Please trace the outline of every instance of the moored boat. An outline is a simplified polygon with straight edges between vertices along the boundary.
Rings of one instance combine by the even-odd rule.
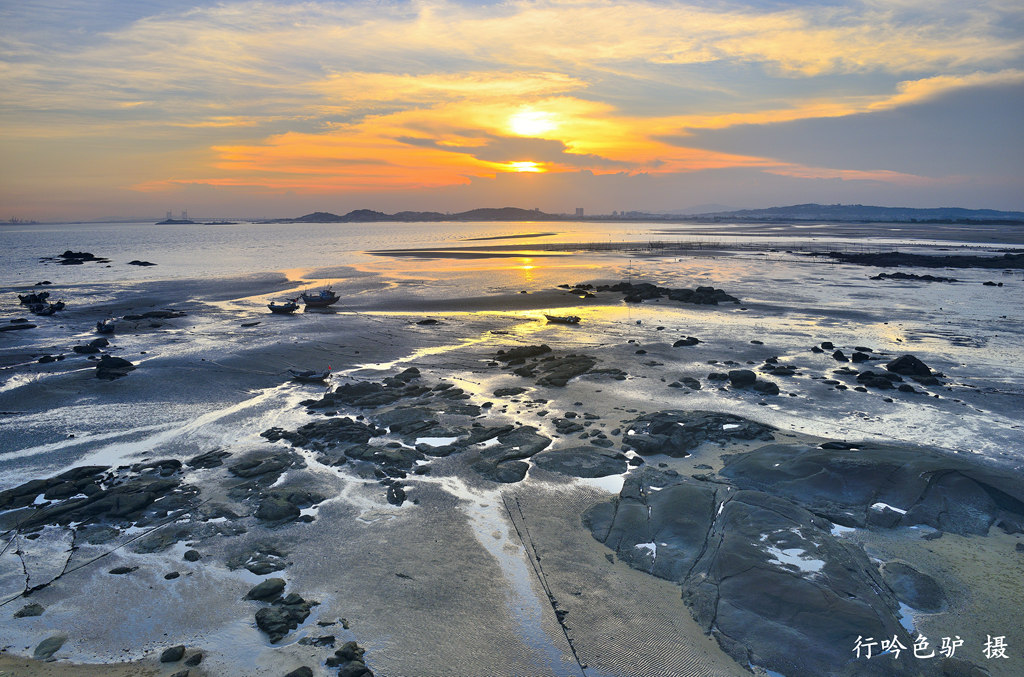
[[[308,307],[327,307],[337,302],[341,298],[331,290],[333,289],[327,288],[315,293],[310,293],[302,292],[301,297],[304,304]]]
[[[570,324],[578,324],[581,318],[573,315],[565,316],[557,316],[545,314],[546,319],[549,323]]]
[[[298,308],[298,304],[296,299],[289,299],[280,303],[274,302],[269,303],[268,307],[272,313],[279,314],[289,314],[295,312]]]

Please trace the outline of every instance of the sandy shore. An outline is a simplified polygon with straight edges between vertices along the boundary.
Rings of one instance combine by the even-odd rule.
[[[810,448],[827,441],[873,440],[959,449],[970,443],[1008,474],[1020,472],[1017,377],[999,372],[1001,341],[1013,336],[1015,317],[994,328],[983,350],[909,337],[931,325],[910,311],[898,316],[866,296],[863,303],[821,310],[789,302],[825,265],[801,277],[775,281],[778,301],[766,303],[722,282],[743,304],[702,307],[655,299],[631,307],[612,291],[588,299],[540,281],[454,297],[363,272],[335,286],[347,300],[334,311],[278,317],[265,313],[264,302],[298,288],[284,277],[149,285],[144,292],[72,309],[49,335],[0,345],[8,380],[1,395],[2,490],[84,465],[109,466],[101,486],[145,487],[168,478],[151,506],[81,524],[59,520],[25,531],[20,523],[66,498],[41,499],[0,514],[0,527],[13,545],[1,556],[0,671],[16,675],[82,674],[171,675],[185,668],[156,662],[163,650],[178,643],[205,656],[188,674],[283,675],[302,665],[317,675],[339,674],[324,662],[350,640],[366,650],[365,663],[377,675],[742,675],[750,672],[684,603],[685,583],[655,577],[593,536],[582,517],[592,506],[616,499],[630,470],[641,466],[722,487],[729,455],[751,453],[771,442]],[[1024,645],[1011,614],[1022,605],[1020,538],[993,525],[988,535],[948,533],[923,541],[930,528],[860,528],[836,538],[881,563],[908,562],[937,583],[950,599],[946,611],[913,614],[915,626],[930,636],[960,634],[966,659],[999,675],[1024,673],[1020,651],[995,664],[979,654],[986,635],[1006,635],[1011,647]],[[678,410],[731,414],[776,428],[769,439],[703,442],[684,457],[637,453],[628,443],[629,428],[645,415]],[[848,353],[868,343],[876,370],[908,347],[944,376],[940,385],[913,385],[915,394],[856,388],[856,378],[833,373],[847,364],[809,348],[827,340]],[[186,313],[183,317],[125,325],[110,351],[135,363],[137,370],[116,381],[99,381],[87,356],[70,354],[97,316],[119,316],[167,306]],[[549,451],[576,448],[623,455],[621,471],[593,480],[544,469],[521,450],[535,438],[477,438],[502,427],[534,429]],[[306,615],[277,642],[258,624],[259,612],[275,603],[244,598],[258,582],[277,577],[308,606]],[[542,353],[527,377],[498,360],[499,352],[542,344],[561,365],[581,354],[594,363],[560,384],[544,383]],[[382,404],[313,405],[332,389],[368,384],[412,393]],[[308,435],[305,443],[261,437],[268,429],[293,434],[309,423],[344,419],[353,421],[344,440]],[[780,387],[777,396],[732,386],[708,375],[745,368]],[[286,369],[329,367],[331,387],[288,382]],[[49,664],[24,658],[55,632],[69,637]],[[372,448],[406,456],[402,466],[347,445],[365,433]],[[283,467],[247,477],[247,461],[263,454]],[[495,467],[528,466],[521,481],[493,481]],[[543,312],[581,315],[580,326],[548,324]],[[648,266],[653,278],[670,279],[677,261]],[[188,463],[212,450],[227,453],[217,464]],[[13,617],[30,602],[44,607],[41,615]],[[68,353],[63,361],[37,364],[38,354]],[[276,568],[255,573],[244,566],[260,559]],[[287,519],[262,519],[283,501]],[[487,465],[494,448],[505,449],[510,458]],[[26,577],[44,586],[22,598]],[[922,672],[940,675],[941,664],[921,662]],[[687,335],[701,338],[697,346],[673,346]],[[381,386],[411,367],[417,376]],[[777,364],[794,366],[792,375],[771,374]],[[161,460],[181,461],[181,466],[143,466]],[[743,265],[722,275],[744,277]],[[463,439],[449,454],[436,451]]]

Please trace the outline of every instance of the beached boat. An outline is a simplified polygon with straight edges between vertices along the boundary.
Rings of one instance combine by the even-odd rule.
[[[570,324],[578,324],[581,318],[573,315],[565,316],[544,315],[549,323]]]
[[[339,301],[340,297],[334,293],[332,289],[328,288],[315,293],[302,293],[301,298],[304,304],[308,307],[327,307]]]
[[[330,369],[322,372],[317,372],[314,370],[307,370],[287,369],[291,375],[293,380],[306,383],[312,383],[323,382],[330,376]]]
[[[298,308],[298,304],[296,299],[290,299],[281,303],[273,302],[269,303],[268,307],[272,313],[279,314],[289,314],[295,312]]]
[[[109,319],[105,320],[99,321],[96,324],[96,331],[101,334],[111,334],[115,332],[116,327],[115,323],[113,319]]]

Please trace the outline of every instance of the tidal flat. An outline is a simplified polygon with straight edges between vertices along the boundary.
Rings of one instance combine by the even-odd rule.
[[[895,270],[808,255],[813,240],[767,240],[759,247],[647,247],[648,231],[630,233],[633,243],[553,250],[550,242],[580,243],[588,234],[489,224],[409,238],[406,224],[355,251],[331,240],[307,267],[256,243],[251,252],[195,263],[173,243],[100,250],[105,233],[43,237],[4,278],[0,323],[29,318],[34,329],[0,332],[0,668],[10,674],[239,675],[899,675],[1024,674],[1024,636],[1017,617],[1024,606],[1024,372],[1021,368],[1023,277],[1016,269],[958,268],[941,280],[874,278]],[[1007,242],[986,231],[983,242],[904,242],[914,253],[1002,256]],[[331,307],[273,316],[266,303],[329,285],[342,299]],[[31,316],[15,295],[45,290],[67,306],[50,316]],[[38,260],[59,254],[58,240],[111,261],[59,267]],[[100,379],[102,355],[128,360],[134,369]],[[197,241],[251,233],[241,227],[185,232]],[[296,383],[287,369],[330,370],[324,383]],[[891,233],[880,228],[872,242],[847,242],[850,249],[888,246]],[[91,351],[103,319],[113,319],[117,329]],[[514,247],[472,244],[483,237],[518,240]],[[126,268],[122,260],[141,258],[157,265]],[[550,322],[545,315],[579,317],[579,323]],[[910,276],[941,271],[900,266]]]

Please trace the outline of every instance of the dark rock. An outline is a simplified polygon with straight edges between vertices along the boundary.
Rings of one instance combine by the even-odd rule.
[[[38,644],[34,649],[33,656],[36,660],[46,660],[52,657],[63,645],[67,640],[67,636],[62,634],[49,637]]]
[[[746,387],[754,384],[756,380],[756,375],[753,371],[745,369],[741,369],[737,370],[731,370],[728,372],[728,376],[730,383],[733,387]]]
[[[899,600],[916,610],[928,613],[934,613],[944,610],[947,605],[946,596],[934,579],[901,562],[888,562],[882,568],[882,576],[886,583],[893,591]]]
[[[533,456],[533,461],[539,467],[549,471],[577,477],[600,477],[616,474],[621,474],[627,470],[627,457],[620,453],[590,446],[545,451]]]
[[[893,360],[886,364],[885,366],[888,371],[903,375],[917,377],[917,376],[924,377],[932,376],[932,371],[928,366],[915,356],[907,354]]]
[[[684,347],[693,346],[702,342],[695,337],[690,336],[676,341],[673,343],[673,347]]]
[[[281,522],[292,521],[298,518],[301,514],[301,510],[281,496],[277,495],[270,495],[261,500],[255,513],[255,517],[260,520],[267,522]]]
[[[138,566],[120,566],[112,569],[107,572],[113,575],[123,575],[128,574],[133,572],[139,568]]]
[[[267,601],[271,601],[277,598],[283,593],[286,584],[283,578],[270,578],[261,582],[249,590],[245,597],[246,599]]]
[[[223,459],[231,456],[230,452],[223,451],[218,448],[196,456],[188,460],[186,464],[191,467],[209,469],[223,465]]]
[[[773,428],[733,415],[699,411],[689,412],[669,410],[643,416],[631,423],[621,441],[643,456],[662,453],[674,457],[686,457],[690,451],[706,441],[724,443],[734,440],[770,440]]]
[[[865,362],[870,360],[870,355],[862,352],[857,351],[852,354],[851,359],[852,362],[857,363]]]
[[[946,455],[934,450],[862,445],[856,450],[819,449],[793,445],[772,444],[750,452],[727,457],[720,473],[741,488],[765,491],[786,498],[835,523],[850,527],[927,525],[940,530],[960,534],[986,534],[991,526],[998,523],[1009,531],[1024,531],[1024,482],[1018,473],[988,468],[976,459]],[[905,511],[901,514],[886,505]]]
[[[760,393],[770,395],[778,395],[780,392],[779,386],[773,382],[767,381],[757,381],[752,386],[753,390]]]
[[[37,603],[30,603],[20,609],[13,614],[14,618],[34,617],[42,615],[45,610],[43,606]]]
[[[313,677],[313,673],[312,669],[306,666],[302,666],[295,669],[285,675],[284,677]]]
[[[183,554],[183,558],[187,561],[192,562],[198,561],[201,557],[199,552],[193,549],[189,549]]]
[[[693,390],[700,390],[702,386],[701,385],[700,381],[695,378],[689,376],[680,378],[680,382],[687,387]]]
[[[178,645],[166,649],[162,652],[159,661],[163,663],[175,662],[179,661],[183,658],[185,651],[185,647],[182,645]]]
[[[527,392],[527,388],[515,387],[505,387],[496,389],[492,394],[496,397],[509,397],[518,395]]]
[[[198,666],[202,662],[203,658],[203,652],[197,652],[186,659],[185,658],[184,664],[188,666],[193,667]]]
[[[137,260],[131,260],[127,265],[141,266],[145,267],[158,265],[149,261]]]
[[[131,362],[122,358],[115,357],[108,355],[103,355],[96,364],[96,377],[105,380],[113,380],[123,377],[136,368]]]
[[[831,524],[785,500],[759,492],[743,491],[647,468],[630,473],[617,499],[595,505],[583,515],[584,524],[626,564],[682,585],[683,599],[700,626],[717,638],[721,647],[742,665],[755,665],[787,675],[863,675],[849,654],[848,639],[867,632],[870,636],[899,637],[906,647],[912,644],[895,615],[899,606],[862,550],[830,536]],[[898,666],[890,675],[913,674]]]
[[[833,359],[844,362],[849,361],[845,354],[840,350],[835,350],[832,354]]]
[[[312,606],[316,605],[316,602],[308,602],[294,592],[285,597],[274,601],[271,606],[259,609],[255,615],[257,626],[267,634],[271,643],[276,643],[294,629],[308,617]]]

